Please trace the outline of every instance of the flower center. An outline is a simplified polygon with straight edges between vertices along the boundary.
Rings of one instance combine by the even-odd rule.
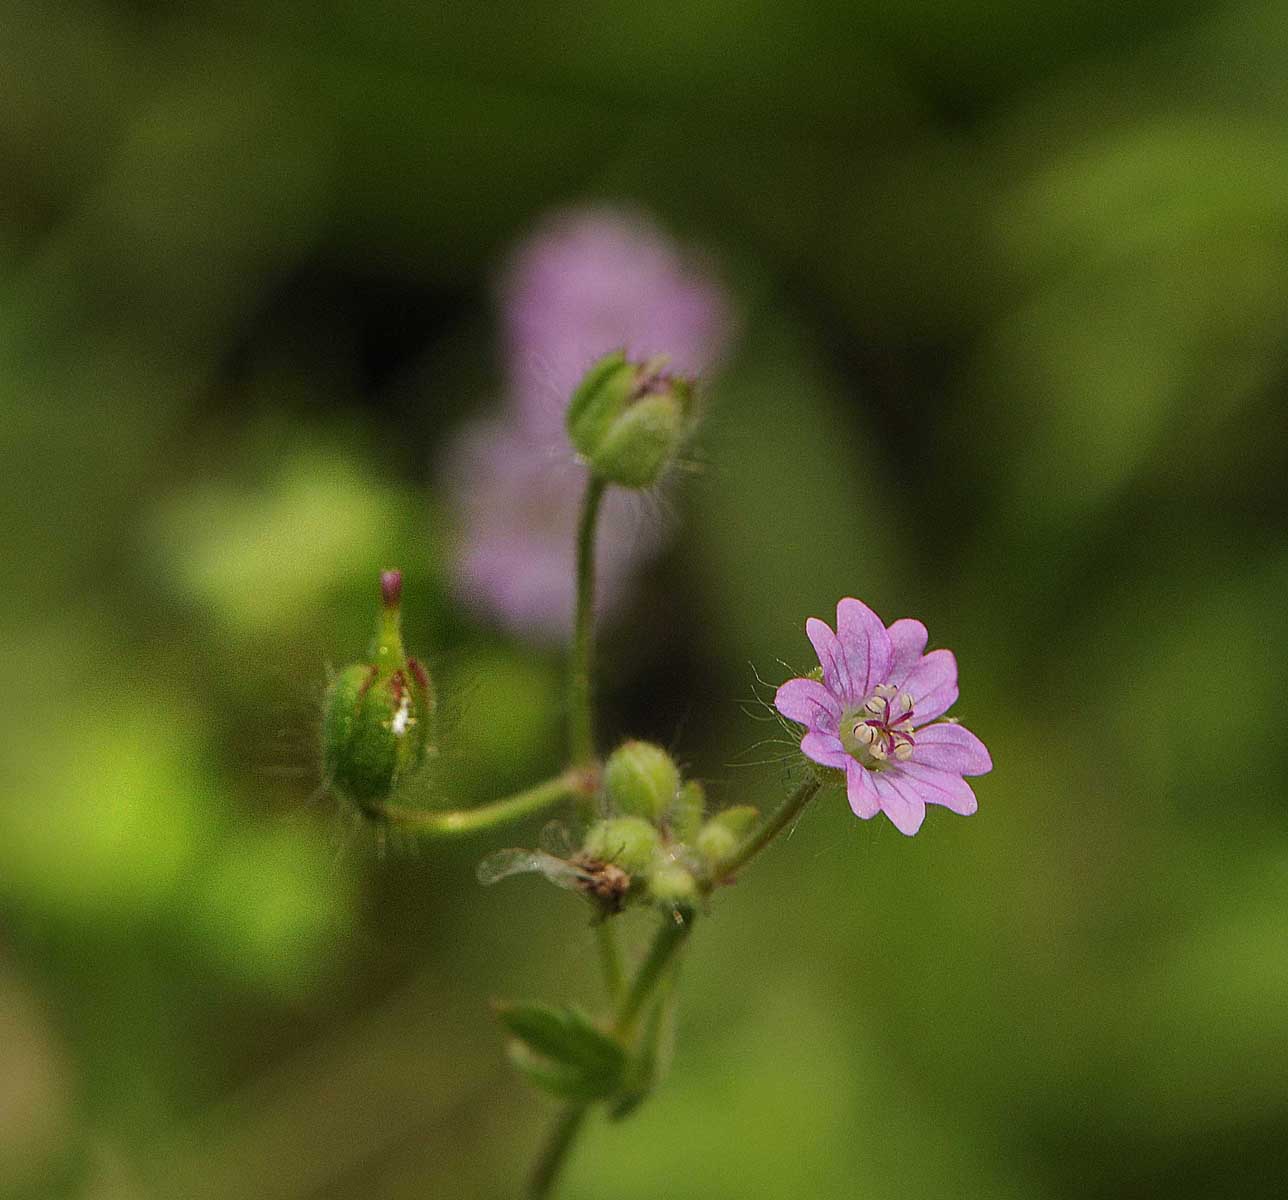
[[[846,752],[867,768],[873,770],[887,769],[892,760],[903,762],[911,757],[915,743],[913,735],[913,698],[908,692],[900,693],[893,685],[883,684],[878,686],[861,708],[843,713],[838,734]]]

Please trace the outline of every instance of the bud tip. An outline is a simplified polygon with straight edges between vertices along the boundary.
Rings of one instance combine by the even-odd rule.
[[[393,569],[382,572],[380,578],[381,595],[386,608],[397,608],[401,602],[402,584],[402,574],[400,570]]]

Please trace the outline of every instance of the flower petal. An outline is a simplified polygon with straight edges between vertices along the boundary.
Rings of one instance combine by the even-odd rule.
[[[953,723],[942,723],[927,726],[917,731],[912,761],[925,766],[962,775],[981,775],[992,770],[991,756],[982,741],[968,729]]]
[[[846,597],[839,602],[837,608],[837,637],[844,655],[852,690],[847,699],[857,701],[867,696],[875,686],[885,680],[890,669],[893,652],[890,636],[881,620],[871,609],[857,599]]]
[[[846,659],[836,635],[825,622],[817,618],[809,618],[806,623],[806,631],[823,669],[824,681],[829,689],[840,701],[852,703],[863,697],[854,694]]]
[[[894,622],[888,629],[893,651],[892,662],[886,681],[901,689],[908,676],[921,660],[928,640],[928,632],[922,622],[907,617]]]
[[[914,761],[901,764],[896,771],[888,773],[900,778],[904,790],[914,790],[925,803],[939,804],[961,815],[972,815],[977,811],[978,803],[974,793],[969,784],[957,774],[922,765]]]
[[[930,721],[942,715],[958,698],[957,667],[955,657],[951,651],[941,649],[924,656],[902,684],[903,690],[911,693],[914,703],[914,722],[918,724]]]
[[[836,734],[842,709],[840,704],[828,689],[814,679],[796,678],[787,681],[777,689],[775,700],[775,705],[780,713],[789,719],[805,725],[814,730]]]
[[[814,761],[822,765],[839,769],[846,769],[849,763],[855,762],[844,750],[838,737],[833,734],[811,731],[804,736],[800,745],[801,752]]]
[[[870,772],[863,767],[855,760],[851,758],[846,765],[847,781],[847,798],[853,813],[863,819],[870,819],[880,811],[880,801]]]
[[[907,836],[915,835],[923,823],[925,816],[925,802],[919,791],[905,780],[900,782],[894,772],[886,771],[876,774],[874,781],[882,809],[897,829]]]

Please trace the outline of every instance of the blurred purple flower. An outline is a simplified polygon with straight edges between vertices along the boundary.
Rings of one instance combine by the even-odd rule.
[[[516,632],[545,641],[566,640],[570,633],[574,593],[574,537],[586,471],[574,458],[562,421],[572,390],[591,363],[611,350],[625,348],[632,359],[667,354],[676,373],[710,374],[727,346],[733,327],[726,296],[711,277],[693,266],[664,234],[639,214],[611,209],[568,211],[548,219],[518,251],[503,278],[501,293],[510,400],[501,417],[468,425],[448,455],[448,482],[453,494],[461,539],[455,563],[456,591],[464,603],[483,607]],[[605,498],[599,526],[597,608],[601,615],[619,605],[635,568],[662,546],[666,535],[647,499],[613,487]]]
[[[539,642],[560,642],[570,636],[574,602],[575,533],[586,472],[566,450],[558,451],[499,420],[472,424],[458,440],[449,467],[449,483],[456,498],[460,541],[455,562],[455,588],[464,604],[480,604],[505,625]],[[662,540],[662,527],[638,494],[612,488],[603,499],[597,544],[597,613],[609,611],[620,602],[631,572],[639,561],[655,552]]]
[[[572,390],[590,365],[604,354],[619,348],[637,362],[662,354],[669,356],[669,369],[680,375],[703,376],[714,370],[730,339],[733,323],[726,296],[707,271],[685,257],[675,244],[640,213],[607,208],[566,211],[549,217],[513,259],[501,285],[511,394],[522,422],[539,433],[562,430],[563,413]]]
[[[975,813],[978,800],[963,776],[983,775],[992,769],[991,755],[977,736],[953,721],[935,723],[958,698],[956,659],[948,649],[924,653],[928,635],[924,624],[912,619],[898,619],[887,629],[875,613],[855,598],[844,598],[838,603],[836,633],[820,619],[810,618],[805,627],[822,667],[822,680],[796,677],[778,688],[774,704],[784,716],[807,727],[800,750],[813,761],[845,772],[849,804],[857,816],[867,820],[882,810],[902,833],[913,836],[923,823],[926,803],[940,804],[963,816]]]

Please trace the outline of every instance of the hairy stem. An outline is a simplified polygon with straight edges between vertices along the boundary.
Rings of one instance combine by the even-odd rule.
[[[509,797],[471,809],[446,811],[424,810],[395,806],[383,806],[371,815],[400,827],[429,837],[467,835],[492,829],[544,810],[569,799],[581,801],[594,795],[596,781],[594,772],[574,767],[551,779]]]
[[[604,482],[592,476],[587,482],[578,526],[576,549],[576,598],[569,682],[569,741],[573,765],[587,766],[595,762],[595,747],[592,702],[593,694],[593,633],[595,578],[595,536],[600,505],[605,489]]]
[[[800,815],[822,786],[818,779],[811,777],[804,782],[741,843],[728,857],[716,865],[712,870],[708,890],[728,879],[764,850],[776,837]]]

